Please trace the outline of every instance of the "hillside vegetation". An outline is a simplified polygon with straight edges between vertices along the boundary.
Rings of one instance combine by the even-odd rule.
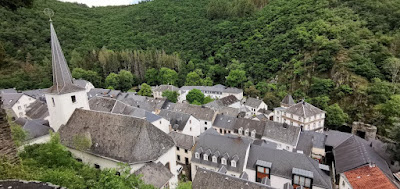
[[[210,85],[219,83],[244,88],[246,95],[260,97],[272,107],[278,104],[283,96],[290,92],[298,100],[303,98],[328,112],[327,126],[335,129],[346,122],[361,121],[377,125],[382,136],[393,137],[396,119],[400,114],[400,99],[398,85],[400,65],[400,21],[400,0],[221,0],[156,0],[131,6],[89,8],[83,5],[59,2],[54,0],[34,0],[33,5],[14,10],[4,7],[0,8],[0,88],[15,87],[22,89],[48,87],[51,83],[50,39],[48,18],[41,12],[48,7],[55,11],[55,15],[52,19],[60,41],[74,75],[91,80],[99,87],[109,87],[106,78],[110,73],[116,73],[123,69],[133,73],[132,86],[145,82],[152,85],[164,83],[173,83],[180,86],[186,84],[203,84]],[[117,78],[115,74],[108,81]]]

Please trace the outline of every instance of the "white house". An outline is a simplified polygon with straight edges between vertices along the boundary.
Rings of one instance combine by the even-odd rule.
[[[28,106],[35,102],[35,99],[31,97],[21,93],[3,93],[5,94],[1,94],[4,108],[7,109],[11,110],[15,117],[15,118],[26,117],[26,113]]]
[[[191,172],[192,170],[192,179],[195,179],[198,168],[200,168],[217,171],[223,165],[227,170],[227,174],[237,177],[239,177],[246,167],[249,150],[252,140],[242,137],[235,136],[231,135],[220,135],[213,129],[209,129],[204,133],[200,136],[196,143],[194,153],[192,157]]]
[[[50,117],[49,122],[51,127],[57,132],[61,125],[66,124],[75,109],[80,108],[85,109],[89,109],[88,97],[85,89],[74,84],[72,77],[65,58],[62,51],[55,31],[52,22],[50,22],[51,40],[52,61],[53,71],[53,86],[49,88],[45,95],[46,100]]]
[[[175,150],[176,148],[173,140],[170,136],[159,129],[146,120],[130,116],[104,112],[80,109],[76,109],[67,123],[61,127],[59,131],[62,144],[68,147],[75,158],[88,164],[100,169],[107,168],[114,168],[119,169],[119,163],[125,163],[129,165],[132,173],[140,169],[148,163],[161,163],[168,168],[175,177],[169,181],[169,187],[174,188],[177,183],[176,161]]]
[[[198,89],[206,96],[208,96],[214,99],[220,99],[227,96],[232,95],[234,95],[237,99],[241,100],[243,97],[243,90],[236,88],[225,87],[225,86],[218,84],[219,85],[209,86],[184,86],[180,88],[180,95],[179,102],[182,102],[186,100],[186,96],[189,92],[190,90],[194,89]]]
[[[173,106],[173,111],[185,113],[191,115],[200,121],[200,133],[202,133],[211,127],[216,115],[216,111],[210,108],[204,106],[200,106],[182,103],[176,103],[174,107]]]
[[[248,181],[261,182],[265,177],[269,179],[271,187],[283,189],[285,185],[290,185],[294,188],[301,186],[306,188],[321,189],[332,189],[332,184],[328,173],[321,169],[319,163],[311,158],[303,154],[274,149],[253,144],[250,148],[249,155],[245,171],[248,175]]]
[[[158,115],[165,119],[169,121],[170,124],[169,127],[171,130],[187,135],[195,137],[199,136],[201,133],[200,121],[191,115],[180,112],[162,109]]]
[[[252,115],[256,115],[260,114],[259,110],[262,109],[268,110],[266,109],[268,109],[267,105],[263,102],[263,100],[258,99],[250,97],[248,98],[247,98],[243,105],[250,110]]]

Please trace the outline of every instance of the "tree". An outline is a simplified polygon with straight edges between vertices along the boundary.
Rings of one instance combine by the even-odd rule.
[[[200,106],[202,101],[203,103],[204,99],[204,94],[198,89],[193,89],[191,90],[190,90],[186,96],[186,100],[190,103],[192,104],[193,103],[196,101],[198,105],[200,102]]]
[[[324,95],[322,96],[315,97],[311,99],[310,103],[317,107],[321,109],[326,109],[328,107],[328,103],[330,100],[331,99],[327,96]]]
[[[198,86],[202,85],[202,80],[200,76],[199,77],[198,73],[194,72],[191,72],[187,74],[186,79],[185,85],[188,86]]]
[[[163,84],[177,85],[176,84],[178,78],[178,76],[177,72],[171,69],[163,67],[164,68],[161,68],[159,73],[160,77],[160,82]]]
[[[206,96],[203,101],[202,104],[206,104],[211,102],[215,100],[211,98],[212,97]]]
[[[349,118],[348,114],[345,113],[337,103],[334,104],[329,106],[325,109],[326,113],[325,125],[329,128],[332,129],[336,129],[341,126],[349,120]]]
[[[392,83],[396,83],[397,82],[399,78],[400,68],[400,59],[395,57],[390,57],[392,58],[388,58],[385,62],[384,69],[390,74]]]
[[[329,95],[332,90],[333,90],[335,85],[333,81],[330,79],[323,79],[315,77],[312,78],[311,91],[311,95],[316,96],[324,94],[325,95]]]
[[[206,78],[202,80],[202,85],[205,86],[212,86],[213,84],[213,82],[211,78],[210,77],[206,77]]]
[[[269,108],[270,107],[279,107],[280,105],[281,99],[277,97],[277,95],[271,92],[267,92],[264,97],[263,100]]]
[[[119,78],[118,74],[112,73],[111,73],[106,77],[105,82],[105,87],[112,87],[114,89],[119,89]]]
[[[236,69],[238,70],[232,70],[230,71],[228,76],[226,77],[226,81],[227,85],[231,86],[232,87],[242,87],[243,84],[246,79],[246,72],[244,70],[240,70]]]
[[[72,68],[79,68],[83,67],[84,61],[84,60],[80,54],[75,50],[73,50],[71,54],[70,64]]]
[[[101,87],[102,85],[102,78],[99,76],[97,72],[90,70],[85,70],[81,68],[74,68],[72,72],[72,77],[78,79],[82,79],[86,80],[90,82],[96,87]]]
[[[167,90],[163,92],[162,95],[164,97],[165,97],[170,101],[176,103],[177,101],[178,96],[179,96],[178,92],[174,91]]]
[[[11,115],[10,112],[7,112],[7,116],[6,117],[9,125],[10,125],[12,137],[14,142],[17,147],[21,146],[25,140],[28,134],[21,126],[17,124],[13,121],[12,122],[12,117],[8,115]]]
[[[127,91],[132,88],[134,81],[134,75],[130,72],[125,70],[121,70],[118,75],[119,86],[119,90],[120,89],[124,91]]]
[[[158,78],[158,74],[159,74],[157,69],[153,68],[151,68],[147,70],[145,74],[145,79],[147,83],[151,86],[154,86],[159,84]]]
[[[145,83],[144,82],[141,86],[139,91],[138,94],[142,96],[146,96],[151,97],[152,95],[152,91],[150,86]]]
[[[245,88],[245,93],[247,96],[255,98],[259,96],[260,95],[260,91],[256,89],[257,88],[253,85],[247,88]]]

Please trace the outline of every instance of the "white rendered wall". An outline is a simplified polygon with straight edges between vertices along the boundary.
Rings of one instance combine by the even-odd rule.
[[[340,173],[339,184],[339,189],[353,189],[353,188],[346,178],[345,177],[343,173],[341,175]]]
[[[177,156],[176,158],[178,163],[185,164],[186,162],[185,163],[185,158],[188,158],[188,164],[191,164],[192,153],[190,149],[187,150],[187,154],[185,151],[185,149],[181,148],[178,149],[180,150],[176,150],[176,154],[178,157],[178,155],[180,156],[180,160],[178,160]]]
[[[163,118],[160,119],[156,121],[155,121],[151,123],[159,129],[168,134],[169,134],[170,130],[169,132],[169,128],[170,122],[169,121]]]
[[[201,126],[200,121],[192,116],[190,116],[190,117],[181,133],[192,136],[196,137],[200,135],[201,133]]]
[[[218,171],[218,168],[216,167],[214,167],[206,165],[196,163],[192,162],[191,165],[192,180],[194,180],[195,176],[197,172],[196,166],[197,168],[201,168],[209,170]],[[240,175],[240,173],[234,172],[228,170],[226,174],[232,176],[239,177]]]
[[[156,162],[156,163],[160,162],[164,165],[167,165],[165,164],[169,163],[171,172],[174,176],[170,181],[169,186],[170,184],[170,188],[176,188],[176,187],[178,183],[178,179],[176,159],[176,146],[174,146],[171,148],[164,154],[160,157],[158,159]]]
[[[89,106],[87,94],[84,90],[80,91],[61,95],[53,94],[45,94],[47,104],[49,112],[50,117],[49,122],[50,126],[57,132],[58,130],[62,124],[66,124],[72,114],[76,108],[81,108],[89,110]],[[75,104],[72,101],[71,96],[74,96],[75,94],[76,100]],[[51,99],[54,99],[54,103],[53,105],[53,100]]]
[[[29,105],[34,102],[35,102],[35,99],[24,94],[18,99],[18,100],[12,107],[12,109],[18,118],[22,117],[26,117],[26,110]]]

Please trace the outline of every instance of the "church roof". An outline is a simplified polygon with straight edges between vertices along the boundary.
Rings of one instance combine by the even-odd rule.
[[[78,86],[73,83],[72,77],[65,58],[60,44],[53,26],[52,22],[50,22],[51,40],[52,62],[53,82],[53,86],[49,88],[48,93],[59,94],[64,94],[78,91],[85,90],[84,88]]]
[[[173,147],[175,144],[171,137],[144,119],[137,118],[129,116],[103,112],[99,112],[90,110],[76,109],[69,120],[66,125],[62,125],[59,131],[62,144],[72,148],[76,148],[76,137],[82,136],[89,139],[91,142],[91,146],[83,151],[97,156],[110,158],[119,161],[131,164],[143,162],[155,161]]]

